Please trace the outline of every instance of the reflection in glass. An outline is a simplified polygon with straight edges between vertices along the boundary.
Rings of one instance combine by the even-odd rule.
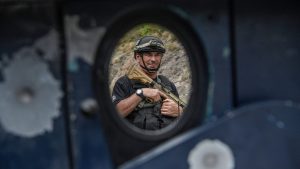
[[[116,47],[110,62],[109,84],[113,102],[117,109],[120,115],[139,128],[150,130],[154,130],[164,128],[184,114],[184,107],[182,103],[187,103],[191,90],[191,73],[187,56],[183,46],[173,33],[163,27],[153,24],[143,24],[135,27],[122,37]],[[135,65],[136,70],[142,72],[147,77],[161,85],[165,89],[158,93],[158,90],[153,90],[153,84],[147,84],[141,80],[133,79],[130,80],[126,74],[133,65]],[[174,96],[178,99],[173,99],[170,95]],[[161,96],[158,99],[157,95]]]

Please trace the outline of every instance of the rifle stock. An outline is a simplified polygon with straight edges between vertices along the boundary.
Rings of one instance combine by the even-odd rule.
[[[187,104],[175,95],[168,89],[161,84],[160,84],[156,82],[145,74],[144,72],[139,69],[137,65],[132,65],[128,70],[127,75],[129,79],[133,80],[137,80],[144,84],[145,84],[161,91],[162,92],[175,102],[179,104],[181,107],[185,107],[186,105]]]

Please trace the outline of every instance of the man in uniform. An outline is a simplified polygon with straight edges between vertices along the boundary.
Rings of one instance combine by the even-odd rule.
[[[139,128],[147,130],[156,130],[167,126],[179,116],[182,112],[182,107],[166,96],[164,93],[157,89],[152,88],[135,80],[131,80],[125,75],[118,79],[114,86],[112,95],[113,103],[118,111],[119,115],[127,119],[132,124]],[[161,63],[161,60],[165,52],[165,48],[163,42],[155,36],[145,36],[138,40],[134,49],[134,57],[142,71],[153,80],[167,88],[175,95],[179,97],[178,92],[174,84],[166,77],[157,73]]]

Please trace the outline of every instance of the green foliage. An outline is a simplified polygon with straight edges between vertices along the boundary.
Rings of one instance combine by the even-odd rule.
[[[143,24],[135,27],[130,31],[126,34],[125,35],[120,41],[120,43],[123,43],[134,42],[141,37],[148,35],[159,36],[161,36],[166,29],[158,25],[154,24]]]
[[[137,28],[137,31],[140,36],[143,36],[157,34],[162,34],[163,30],[164,31],[160,26],[153,24],[144,24],[146,25],[141,25],[141,26]]]

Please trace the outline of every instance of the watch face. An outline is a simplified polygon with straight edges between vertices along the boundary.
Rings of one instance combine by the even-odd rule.
[[[140,90],[139,88],[137,91],[137,94],[141,94],[142,92],[141,88]]]

